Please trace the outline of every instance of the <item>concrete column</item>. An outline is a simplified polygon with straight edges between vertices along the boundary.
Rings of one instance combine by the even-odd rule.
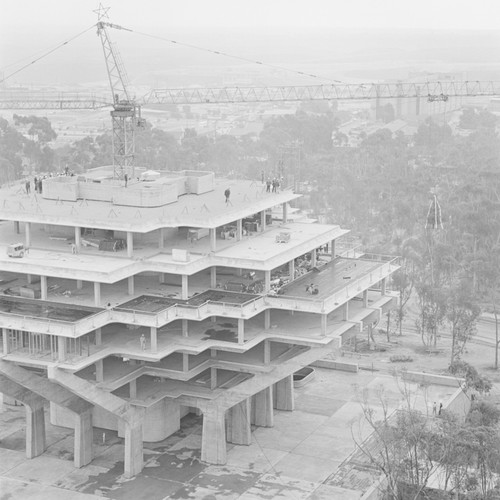
[[[129,381],[129,396],[132,400],[133,399],[137,398],[137,379],[136,379]]]
[[[26,222],[25,225],[25,246],[26,248],[30,248],[31,246],[31,224],[30,222]]]
[[[267,331],[270,328],[271,324],[271,311],[270,309],[266,309],[264,312],[264,327]]]
[[[165,273],[159,273],[159,283],[161,284],[165,283]]]
[[[316,249],[313,249],[311,253],[311,265],[312,267],[316,267],[317,264]]]
[[[153,353],[157,353],[157,327],[151,327],[150,330],[150,334],[151,352]]]
[[[101,283],[99,282],[94,282],[94,303],[96,306],[100,306],[101,302]]]
[[[14,221],[14,229],[16,234],[20,234],[20,225],[19,221]]]
[[[101,345],[102,343],[102,330],[101,328],[97,328],[95,331],[95,341],[96,345]]]
[[[368,307],[368,290],[364,290],[363,293],[363,306],[364,308]]]
[[[210,287],[213,289],[215,289],[217,285],[217,274],[216,272],[217,268],[218,267],[214,266],[210,268]]]
[[[47,276],[41,276],[41,299],[43,300],[47,300],[48,292],[48,281]]]
[[[210,382],[211,390],[215,390],[217,386],[217,368],[213,367],[211,367],[210,370]]]
[[[81,290],[83,287],[83,281],[81,280],[76,280],[76,285],[77,289]]]
[[[386,288],[387,280],[385,277],[381,282],[381,295],[384,296],[386,295]]]
[[[33,282],[33,276],[31,274],[27,274],[27,282],[28,284],[32,284]]]
[[[185,353],[183,353],[182,356],[182,360],[183,372],[188,372],[189,370],[189,354]]]
[[[124,462],[124,474],[125,478],[131,478],[142,471],[143,465],[143,436],[142,421],[131,424],[125,421],[125,439]]]
[[[252,396],[252,406],[251,423],[258,426],[269,427],[273,427],[274,421],[273,408],[272,385]]]
[[[127,232],[126,235],[127,255],[130,258],[134,257],[133,256],[133,233],[131,232]]]
[[[330,247],[331,259],[334,259],[336,255],[336,240],[331,240]]]
[[[286,201],[285,203],[282,204],[283,209],[283,213],[282,220],[283,224],[286,224],[288,222],[287,219],[287,215],[288,210],[287,209],[288,205]]]
[[[128,295],[134,295],[134,276],[130,276],[127,278],[128,284]]]
[[[264,210],[260,212],[261,224],[261,232],[264,232],[266,229],[266,210]]]
[[[243,226],[242,219],[239,219],[235,222],[237,222],[237,226],[236,239],[237,241],[241,241],[242,237],[243,230]]]
[[[202,442],[201,453],[201,460],[212,464],[221,465],[225,464],[227,460],[226,451],[225,422],[225,411],[214,404],[207,407],[203,412]]]
[[[271,360],[271,345],[269,340],[265,340],[264,343],[263,350],[264,348],[264,363],[265,365],[269,365]]]
[[[188,287],[188,275],[181,275],[182,280],[181,293],[181,298],[185,300],[188,299],[189,294]]]
[[[3,353],[4,355],[9,353],[10,352],[9,337],[8,329],[6,328],[2,328],[3,349]]]
[[[30,459],[34,458],[42,454],[45,450],[46,445],[45,430],[45,418],[43,405],[41,402],[31,406],[25,405],[26,411],[26,456]]]
[[[160,228],[159,231],[159,249],[164,249],[164,228]]]
[[[182,324],[182,335],[185,337],[189,336],[188,335],[188,321],[187,319],[183,319],[181,320]]]
[[[58,338],[57,336],[58,342],[58,362],[62,362],[66,360],[67,352],[67,341],[66,337],[59,336]]]
[[[289,375],[280,381],[274,384],[274,407],[279,410],[292,411],[294,410],[294,394],[293,375]]]
[[[210,251],[212,252],[216,252],[216,228],[211,228],[209,229],[210,245]]]
[[[81,228],[77,226],[74,229],[75,239],[75,243],[76,251],[79,253],[81,249]]]
[[[264,292],[267,293],[269,292],[271,287],[270,283],[271,279],[271,272],[270,270],[264,272]]]
[[[322,336],[326,336],[327,332],[327,330],[328,314],[323,313],[325,314],[321,314],[321,334]]]
[[[349,302],[346,302],[344,306],[343,313],[343,318],[341,318],[345,321],[347,321],[349,316]]]
[[[295,272],[295,262],[293,258],[289,263],[289,269],[290,281],[292,281],[294,280]]]
[[[95,363],[96,375],[96,381],[99,382],[103,382],[104,378],[104,372],[103,359],[99,360]]]
[[[227,426],[226,431],[227,441],[234,444],[243,445],[251,445],[251,424],[250,426],[251,401],[248,397],[247,399],[231,408],[227,413]]]
[[[92,461],[92,444],[93,438],[92,415],[92,409],[89,409],[75,416],[74,447],[74,463],[75,467],[82,467],[88,464]]]
[[[238,344],[243,344],[244,342],[244,321],[246,321],[242,318],[239,318],[238,321]]]

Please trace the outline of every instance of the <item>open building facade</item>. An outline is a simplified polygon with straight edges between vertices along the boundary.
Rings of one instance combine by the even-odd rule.
[[[129,183],[112,179],[112,169],[101,168],[82,176],[45,178],[41,193],[27,193],[18,185],[0,189],[0,322],[3,352],[0,362],[0,388],[4,395],[22,402],[26,408],[26,449],[29,458],[45,452],[45,408],[49,402],[51,423],[74,429],[74,463],[78,468],[91,462],[93,427],[115,430],[124,440],[124,472],[128,478],[143,470],[143,442],[161,441],[180,429],[181,418],[191,411],[203,415],[201,459],[212,464],[225,464],[227,442],[242,446],[251,444],[251,426],[273,426],[273,410],[292,411],[294,407],[294,372],[339,350],[342,345],[379,321],[381,315],[396,304],[396,296],[387,290],[386,281],[398,267],[394,259],[360,253],[343,254],[340,241],[349,232],[336,225],[319,224],[303,218],[292,206],[298,195],[291,190],[269,193],[261,182],[216,179],[212,172],[186,171],[139,177],[130,175]],[[18,255],[8,256],[9,245],[22,243],[23,250]]]

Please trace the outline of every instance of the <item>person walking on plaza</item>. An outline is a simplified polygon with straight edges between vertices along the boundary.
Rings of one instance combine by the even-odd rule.
[[[269,193],[271,192],[271,181],[269,177],[266,182],[266,192]]]
[[[25,184],[26,193],[29,194],[30,194],[30,182],[28,179]]]
[[[435,401],[433,404],[433,410],[432,408],[433,414],[433,416],[436,416],[437,414],[437,405]]]
[[[231,189],[227,188],[224,193],[225,197],[225,201],[226,205],[230,203],[230,190]]]

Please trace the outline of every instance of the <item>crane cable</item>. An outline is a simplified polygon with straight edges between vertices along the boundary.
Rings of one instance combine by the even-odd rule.
[[[86,33],[92,29],[93,29],[97,26],[94,23],[93,25],[69,39],[59,44],[55,47],[45,52],[40,56],[26,64],[17,70],[1,79],[0,78],[0,83],[4,82],[13,76],[42,59],[46,57],[60,48],[66,45],[72,41]],[[6,68],[12,66],[19,63],[13,63],[5,67]],[[28,58],[23,58],[20,62],[25,60]]]
[[[294,73],[297,74],[336,83],[343,83],[341,81],[326,77],[310,73],[304,72],[281,66],[271,64],[231,54],[225,52],[207,48],[159,36],[132,30],[129,31],[147,37],[171,43],[172,44],[181,46],[217,55],[219,55],[238,60],[271,68]]]

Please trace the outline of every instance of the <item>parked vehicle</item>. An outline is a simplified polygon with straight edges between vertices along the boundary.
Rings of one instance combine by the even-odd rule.
[[[12,244],[8,245],[7,250],[7,255],[10,257],[16,258],[20,258],[24,257],[25,252],[25,248],[23,243],[14,243],[16,244]]]

